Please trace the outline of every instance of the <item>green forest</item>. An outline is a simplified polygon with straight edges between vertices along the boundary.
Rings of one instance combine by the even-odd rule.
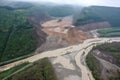
[[[77,16],[77,18],[74,24],[75,26],[79,26],[91,23],[96,22],[100,22],[104,21],[104,19],[93,12],[88,10],[85,8],[83,9],[82,10],[79,15],[75,15],[76,18]],[[80,18],[79,19],[79,17],[80,17]]]
[[[78,25],[83,25],[88,22],[90,23],[91,22],[95,22],[108,21],[111,25],[113,27],[119,27],[120,25],[120,17],[119,19],[120,15],[119,16],[120,12],[120,8],[111,7],[97,6],[93,6],[89,7],[83,8],[79,15],[77,15],[78,19],[76,20],[75,25],[80,26]]]
[[[96,31],[100,34],[100,37],[119,37],[120,35],[120,28],[111,28],[113,29],[108,29],[100,30]]]
[[[20,10],[19,9],[15,10],[9,10],[5,8],[0,8],[0,62],[6,61],[12,59],[25,55],[32,53],[36,48],[36,41],[33,35],[34,32],[33,27],[28,21],[28,12],[25,10],[24,9]]]

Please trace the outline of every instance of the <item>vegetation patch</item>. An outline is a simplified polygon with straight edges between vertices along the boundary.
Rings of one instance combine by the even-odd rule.
[[[119,37],[120,35],[120,28],[114,28],[110,29],[98,30],[98,32],[100,35],[100,37]]]
[[[10,10],[3,7],[1,8],[0,9],[0,63],[6,61],[16,58],[26,55],[27,55],[33,52],[36,48],[36,41],[34,37],[34,31],[32,26],[28,21],[28,11],[26,10],[18,11],[20,10]]]
[[[56,6],[52,7],[48,10],[48,14],[51,16],[58,17],[63,17],[73,15],[75,12],[75,8],[74,10],[73,6],[68,6],[64,5],[66,6]]]
[[[80,18],[77,19],[74,24],[75,26],[79,26],[91,23],[98,22],[103,22],[105,20],[103,19],[97,15],[92,12],[91,12],[87,10],[83,11],[85,10],[81,11],[81,13]],[[77,16],[78,16],[78,15],[77,14]]]
[[[77,20],[75,24],[76,25],[78,25],[76,26],[82,25],[86,23],[96,22],[107,21],[111,24],[111,26],[115,27],[119,27],[120,26],[120,22],[118,21],[120,21],[120,17],[119,12],[120,14],[120,8],[111,7],[97,6],[93,6],[84,8],[83,9],[80,14],[81,15],[77,15],[78,17],[77,16]]]
[[[89,53],[86,58],[86,61],[89,68],[92,72],[93,75],[96,80],[102,80],[100,76],[100,72],[99,69],[100,71],[99,62],[91,53]]]

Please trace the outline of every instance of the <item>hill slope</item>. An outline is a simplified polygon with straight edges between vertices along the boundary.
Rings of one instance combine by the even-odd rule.
[[[90,6],[92,7],[87,7],[83,9],[80,15],[77,15],[80,17],[76,20],[75,25],[80,26],[78,25],[83,25],[87,23],[97,22],[101,22],[105,21],[109,22],[112,26],[113,27],[119,27],[120,25],[120,14],[119,16],[120,12],[120,8],[112,7],[97,6]]]
[[[120,49],[120,43],[115,42],[113,43],[107,43],[100,45],[97,46],[93,48],[93,50],[88,54],[87,59],[86,61],[88,66],[92,72],[94,77],[95,77],[96,80],[119,80],[120,78],[120,55],[119,51],[120,53],[119,47]]]

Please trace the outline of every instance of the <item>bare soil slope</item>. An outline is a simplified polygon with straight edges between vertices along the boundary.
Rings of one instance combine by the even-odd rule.
[[[71,45],[77,44],[82,42],[87,39],[91,37],[91,36],[84,32],[79,29],[78,30],[75,26],[71,25],[73,24],[72,17],[65,17],[63,18],[55,19],[47,21],[42,24],[41,25],[42,28],[41,29],[46,35],[47,33],[46,42],[41,45],[38,49],[38,52],[49,50],[57,49],[58,48],[65,47]]]

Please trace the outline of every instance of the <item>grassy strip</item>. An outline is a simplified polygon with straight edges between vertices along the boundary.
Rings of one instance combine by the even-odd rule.
[[[29,64],[21,68],[15,72],[2,79],[3,80],[9,80],[10,77],[26,69],[27,68],[28,68],[33,65],[31,64],[33,63]]]
[[[10,61],[1,62],[0,65],[1,66],[11,63],[17,61],[27,58],[34,55],[34,54],[31,53],[31,54],[23,56],[13,59],[9,60]]]
[[[113,28],[111,29],[99,30],[98,29],[98,33],[99,33],[101,37],[116,37],[120,36],[120,28]]]
[[[6,77],[10,75],[23,67],[29,64],[28,62],[24,62],[26,63],[21,64],[10,69],[2,72],[0,72],[0,78],[1,80]]]
[[[90,53],[89,53],[86,58],[86,62],[89,68],[92,72],[93,76],[94,76],[95,80],[102,80],[100,76],[99,68],[99,64],[97,63],[99,63],[97,59]]]

